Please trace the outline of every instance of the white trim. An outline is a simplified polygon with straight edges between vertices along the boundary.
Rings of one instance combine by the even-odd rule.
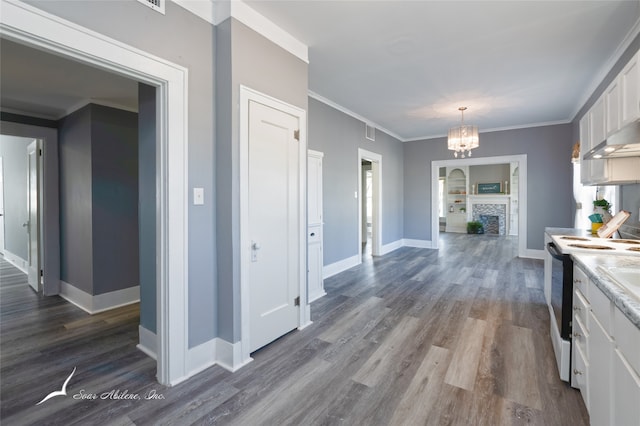
[[[380,254],[381,256],[389,253],[402,247],[403,247],[403,241],[404,240],[400,239],[390,243],[382,245],[382,248]]]
[[[439,231],[438,198],[439,167],[502,164],[508,164],[512,162],[517,162],[519,167],[518,192],[519,215],[518,224],[518,257],[527,257],[527,191],[527,154],[514,155],[458,159],[440,160],[431,162],[431,223],[432,248],[438,248]]]
[[[187,101],[188,69],[43,11],[27,4],[13,0],[3,0],[0,33],[2,37],[134,79],[157,87],[157,125],[158,133],[157,178],[157,270],[158,284],[157,288],[158,360],[157,376],[160,383],[170,385],[186,379],[185,360],[187,352],[188,323],[187,319],[188,253],[187,177],[188,173],[188,120]]]
[[[217,355],[216,337],[213,339],[205,342],[189,349],[187,354],[186,365],[187,376],[190,377],[195,375],[212,366],[216,365]]]
[[[242,353],[242,345],[240,341],[233,344],[221,338],[216,338],[217,360],[217,364],[223,368],[231,372],[235,372],[236,371],[253,361],[253,358],[243,358]]]
[[[543,260],[544,260],[544,258],[545,250],[535,249],[526,249],[525,254],[519,257],[534,259]]]
[[[200,18],[213,25],[217,25],[215,18],[215,14],[216,4],[222,2],[211,0],[172,0],[172,2],[181,7],[187,10],[195,15]]]
[[[358,175],[358,238],[357,242],[358,252],[358,256],[362,257],[362,198],[364,195],[362,192],[362,160],[369,160],[372,164],[372,191],[373,195],[372,208],[372,256],[378,256],[382,255],[382,206],[383,202],[382,197],[382,184],[383,180],[382,167],[382,155],[373,152],[358,148],[358,163],[357,167]]]
[[[157,337],[155,333],[150,331],[141,325],[140,324],[138,328],[139,332],[139,342],[136,347],[144,353],[155,360],[157,360]]]
[[[4,257],[7,262],[11,264],[22,272],[28,275],[28,262],[5,248],[4,253]]]
[[[480,135],[483,135],[489,133],[510,130],[516,130],[550,126],[568,124],[573,121],[569,119],[563,119],[565,120],[560,120],[544,122],[532,123],[524,125],[517,125],[500,127],[483,129]],[[418,137],[403,139],[402,142],[407,142],[422,141],[432,139],[447,137],[447,134],[438,134],[434,135]]]
[[[361,256],[355,255],[348,258],[346,258],[328,265],[324,265],[323,270],[323,279],[325,279],[340,273],[361,264]]]
[[[433,248],[433,246],[432,241],[428,240],[408,239],[403,239],[401,244],[405,247],[424,248],[429,248],[429,249]]]
[[[250,358],[250,287],[248,279],[249,274],[251,241],[247,231],[249,227],[249,190],[248,173],[249,139],[249,101],[254,101],[294,116],[298,119],[299,129],[299,165],[298,176],[299,182],[298,205],[299,239],[298,243],[299,257],[298,262],[299,268],[299,296],[301,301],[307,301],[307,244],[306,240],[307,222],[306,214],[307,150],[307,130],[306,111],[295,106],[240,84],[239,148],[240,237],[240,326],[241,332],[240,341],[242,362],[248,362]],[[310,322],[310,307],[308,303],[299,303],[299,313],[298,328],[305,328]]]
[[[97,295],[92,295],[66,282],[61,280],[61,286],[59,295],[66,300],[88,313],[93,315],[102,312],[129,305],[140,301],[140,287],[136,286],[110,292]]]
[[[616,63],[622,56],[626,50],[631,44],[635,38],[640,32],[640,18],[638,18],[635,23],[620,44],[600,68],[586,89],[582,91],[583,95],[577,105],[575,110],[572,115],[573,119],[572,120],[576,119],[579,112],[586,104],[595,93],[598,87],[604,80],[609,72],[612,70]]]
[[[328,99],[310,90],[308,92],[308,96],[337,110],[345,114],[376,128],[376,129],[381,131],[394,138],[398,139],[400,141],[404,143],[405,139],[395,133],[364,117]]]
[[[214,18],[215,26],[229,18],[232,17],[242,23],[269,40],[303,61],[309,64],[308,51],[308,47],[290,34],[246,4],[242,1],[214,1]]]

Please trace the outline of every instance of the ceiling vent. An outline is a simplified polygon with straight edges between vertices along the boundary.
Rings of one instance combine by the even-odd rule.
[[[365,123],[365,135],[366,139],[373,141],[375,141],[375,127],[369,125]]]
[[[165,4],[166,0],[137,0],[141,3],[160,13],[165,14]]]

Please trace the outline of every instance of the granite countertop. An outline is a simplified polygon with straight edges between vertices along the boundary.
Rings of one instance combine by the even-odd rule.
[[[603,267],[616,267],[621,268],[628,267],[632,267],[640,269],[640,256],[609,255],[600,253],[595,254],[587,253],[572,253],[571,257],[581,268],[599,289],[616,305],[633,324],[640,328],[640,301],[620,286],[609,277],[597,269],[598,266]],[[550,236],[559,235],[587,237],[593,237],[590,230],[570,228],[561,228],[547,227],[544,232]]]
[[[583,229],[569,228],[562,228],[546,227],[545,231],[549,236],[556,235],[570,236],[587,237],[591,237],[598,236],[592,234],[590,230]]]
[[[638,268],[640,275],[640,256],[609,255],[595,254],[570,254],[574,261],[587,275],[592,281],[621,311],[636,327],[640,328],[640,301],[621,287],[605,274],[597,270],[597,267]]]

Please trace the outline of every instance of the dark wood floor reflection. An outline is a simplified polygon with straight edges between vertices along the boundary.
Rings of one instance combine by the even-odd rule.
[[[155,382],[155,362],[137,350],[138,305],[90,316],[57,297],[39,297],[27,287],[25,276],[0,259],[1,335],[1,419],[3,425],[51,424],[168,425],[209,424],[266,425],[425,425],[588,425],[588,416],[579,394],[558,379],[550,340],[548,312],[543,300],[543,261],[515,258],[517,239],[483,235],[441,234],[441,250],[402,248],[382,257],[369,258],[361,265],[324,281],[328,295],[312,304],[312,326],[289,334],[252,355],[255,361],[233,374],[215,366],[182,384],[168,389]],[[59,390],[75,366],[66,395],[35,405],[50,392]],[[141,395],[141,400],[99,398],[112,390]],[[98,400],[73,399],[81,392],[98,394]],[[145,394],[163,395],[164,400],[144,400]]]

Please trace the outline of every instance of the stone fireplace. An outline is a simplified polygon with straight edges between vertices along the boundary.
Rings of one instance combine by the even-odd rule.
[[[504,235],[508,235],[510,197],[507,195],[468,195],[468,204],[470,204],[470,210],[468,214],[468,219],[482,222],[486,234]]]

